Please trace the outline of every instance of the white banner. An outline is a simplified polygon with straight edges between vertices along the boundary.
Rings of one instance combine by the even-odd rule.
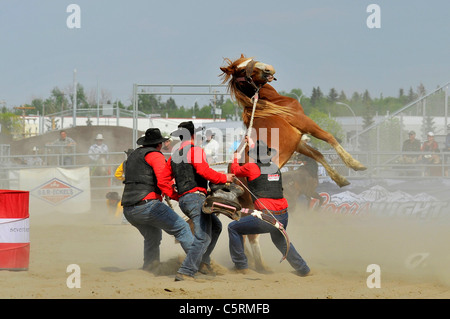
[[[87,167],[73,169],[55,168],[31,169],[26,169],[20,170],[20,176],[19,181],[20,185],[20,189],[30,191],[30,206],[29,204],[30,215],[33,211],[44,212],[48,212],[57,211],[67,213],[83,213],[89,211],[91,207],[90,182],[89,168]]]
[[[22,219],[18,219],[2,218],[0,221],[0,243],[30,243],[29,228],[29,218]]]

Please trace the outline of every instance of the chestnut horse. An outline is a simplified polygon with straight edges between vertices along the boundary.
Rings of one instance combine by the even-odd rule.
[[[312,158],[323,166],[332,180],[340,187],[350,184],[345,178],[329,165],[322,154],[302,140],[302,134],[308,134],[326,142],[332,146],[341,158],[345,165],[355,170],[366,170],[365,166],[351,156],[340,144],[333,135],[320,128],[313,120],[306,115],[299,101],[293,98],[280,95],[268,82],[275,80],[275,70],[273,66],[246,57],[242,54],[240,58],[233,61],[225,57],[226,66],[220,67],[223,84],[228,84],[228,89],[232,98],[243,108],[243,121],[247,128],[251,128],[249,135],[253,141],[260,139],[265,141],[268,146],[278,150],[277,155],[271,160],[281,168],[290,159],[294,152],[300,153]],[[253,208],[253,202],[248,191],[240,199],[243,207]],[[253,248],[259,255],[258,235],[248,236]],[[245,162],[248,162],[247,146],[242,143],[239,149],[246,147]],[[254,256],[259,259],[256,266],[265,269],[259,256]]]

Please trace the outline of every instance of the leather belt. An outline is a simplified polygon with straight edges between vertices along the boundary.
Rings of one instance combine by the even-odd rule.
[[[263,210],[269,212],[274,215],[281,215],[285,213],[287,213],[287,208],[279,211],[265,210]]]
[[[151,201],[156,200],[154,199],[146,199],[142,200],[133,206],[140,206],[145,204]]]

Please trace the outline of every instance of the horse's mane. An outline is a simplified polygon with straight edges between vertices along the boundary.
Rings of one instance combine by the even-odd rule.
[[[256,105],[254,116],[254,118],[262,118],[272,116],[279,116],[285,118],[293,117],[294,113],[292,109],[288,107],[277,105],[271,102],[264,100],[259,99]],[[234,95],[236,101],[243,109],[242,117],[245,124],[249,124],[253,108],[253,103],[252,99],[248,97],[237,89],[236,88]]]
[[[243,108],[242,118],[246,126],[250,121],[251,116],[253,109],[253,100],[240,91],[235,77],[231,74],[225,72],[221,74],[223,80],[222,83],[224,84],[228,82],[228,90],[232,99],[240,106]],[[280,116],[285,118],[294,116],[295,110],[289,107],[278,105],[266,100],[258,99],[256,106],[254,117],[257,118],[261,118],[271,116]],[[223,59],[228,63],[228,68],[234,68],[249,58],[242,57],[234,61],[227,58]]]

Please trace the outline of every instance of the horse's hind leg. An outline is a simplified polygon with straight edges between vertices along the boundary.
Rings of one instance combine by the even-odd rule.
[[[298,152],[307,156],[313,159],[317,162],[321,164],[325,169],[332,180],[335,181],[338,186],[342,187],[350,184],[346,178],[338,173],[335,169],[331,167],[320,152],[307,144],[301,141],[298,146],[297,151]]]
[[[362,171],[368,169],[364,165],[357,160],[352,157],[338,142],[337,145],[333,146],[337,153],[346,165],[356,171]]]
[[[300,128],[300,132],[307,133],[317,138],[326,142],[332,146],[340,157],[346,166],[351,168],[356,171],[366,170],[367,168],[361,163],[357,160],[342,147],[332,134],[329,133],[320,128],[319,125],[309,118],[305,116],[302,120],[305,128]]]

